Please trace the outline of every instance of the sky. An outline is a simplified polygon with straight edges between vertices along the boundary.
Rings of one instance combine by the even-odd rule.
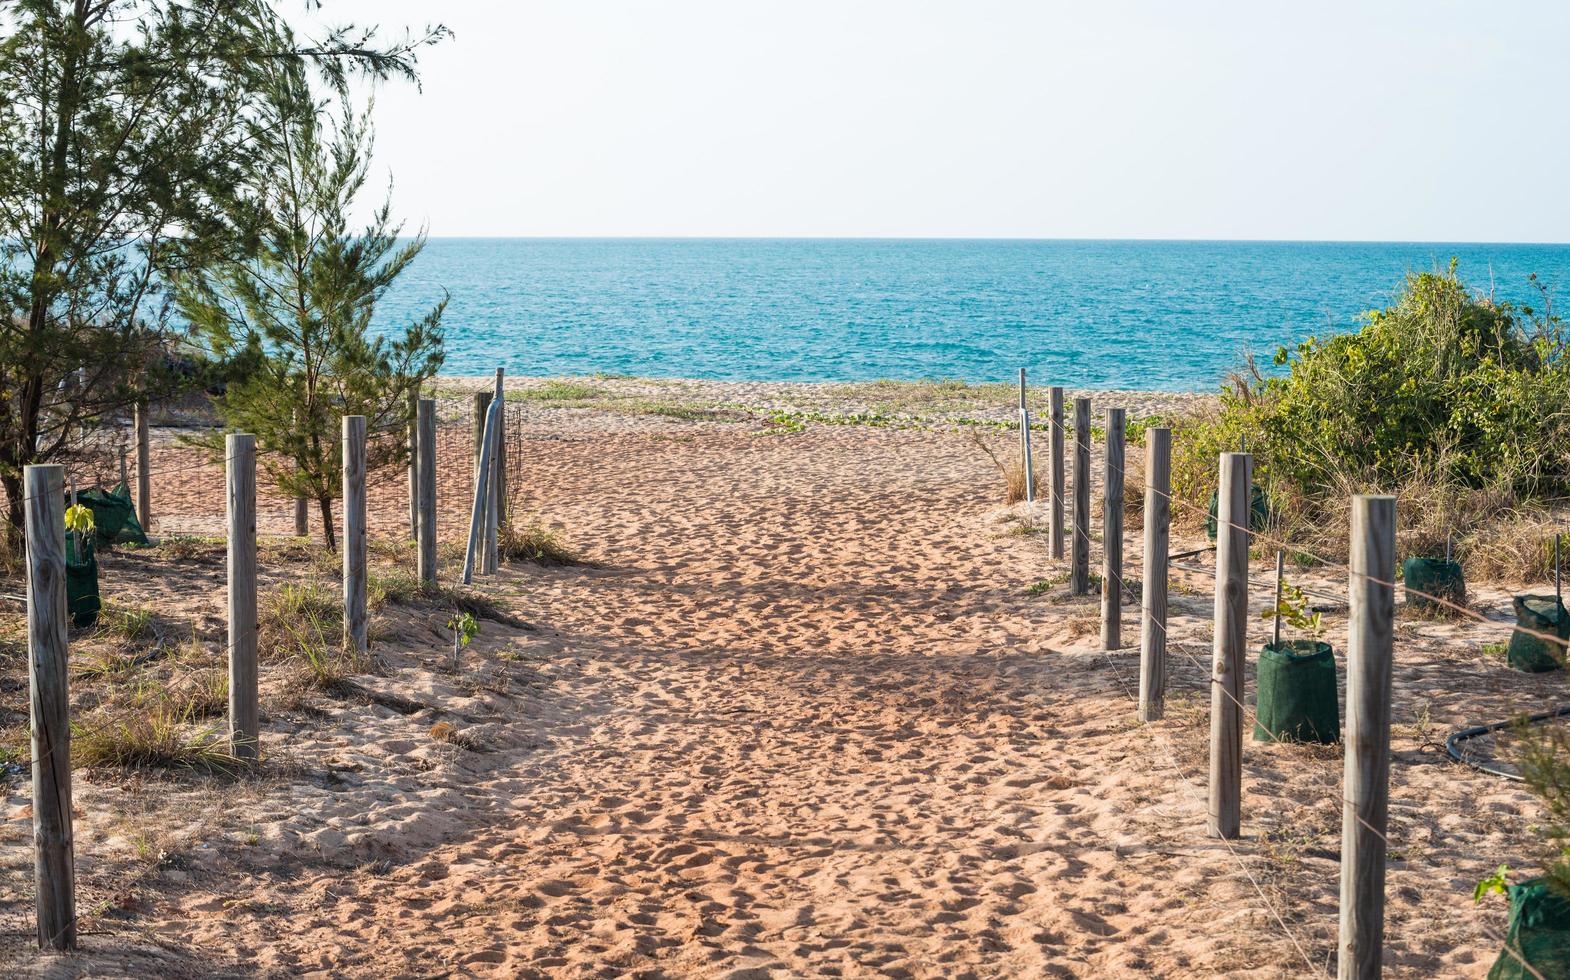
[[[1567,242],[1570,238],[1570,123],[1570,4],[1559,0],[1318,0],[1312,3],[1265,0],[599,0],[326,0],[325,18],[402,28],[439,18],[456,36],[422,56],[423,90],[393,82],[376,90],[377,171],[393,175],[395,213],[436,236],[814,236],[1257,239]]]

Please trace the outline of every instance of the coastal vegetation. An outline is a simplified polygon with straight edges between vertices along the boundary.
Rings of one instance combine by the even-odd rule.
[[[227,388],[212,399],[225,425],[201,437],[216,458],[223,455],[225,430],[253,433],[267,477],[287,495],[317,502],[322,533],[329,550],[335,550],[332,502],[340,493],[342,473],[340,417],[363,415],[372,434],[401,429],[410,422],[409,402],[442,366],[442,301],[397,334],[381,323],[373,332],[372,317],[378,300],[418,256],[426,241],[423,232],[404,240],[385,199],[363,229],[351,227],[353,207],[368,178],[372,145],[369,114],[349,107],[347,92],[339,91],[340,114],[332,117],[317,103],[301,65],[285,63],[269,76],[267,102],[251,125],[253,151],[266,162],[237,193],[236,207],[225,219],[232,235],[252,234],[255,248],[241,259],[230,258],[174,277],[176,299],[197,343],[230,368]],[[407,439],[374,437],[368,444],[367,468],[373,471],[407,459]]]
[[[93,424],[147,398],[160,398],[206,384],[200,349],[187,342],[168,289],[172,276],[253,258],[261,245],[257,226],[230,219],[255,199],[248,191],[276,176],[277,157],[252,147],[259,125],[273,112],[276,74],[312,75],[330,91],[342,91],[351,80],[416,79],[418,51],[447,35],[439,25],[383,43],[374,27],[345,26],[308,39],[297,35],[280,3],[218,0],[10,0],[0,4],[0,485],[7,499],[4,536],[13,550],[21,541],[23,467],[74,458],[91,437],[110,438],[119,427]]]
[[[1452,262],[1446,270],[1410,274],[1390,307],[1367,314],[1359,330],[1279,349],[1273,360],[1285,373],[1268,375],[1252,362],[1234,376],[1213,410],[1173,420],[1175,519],[1194,525],[1203,520],[1215,482],[1216,455],[1245,445],[1255,458],[1255,482],[1264,489],[1270,505],[1270,536],[1301,552],[1331,559],[1345,554],[1348,499],[1357,492],[1397,493],[1402,504],[1403,551],[1414,555],[1442,551],[1451,539],[1461,560],[1477,557],[1481,573],[1527,578],[1542,570],[1543,540],[1521,541],[1545,521],[1544,509],[1570,489],[1570,457],[1562,450],[1570,436],[1570,358],[1561,321],[1553,312],[1545,289],[1541,306],[1512,305],[1469,290]]]

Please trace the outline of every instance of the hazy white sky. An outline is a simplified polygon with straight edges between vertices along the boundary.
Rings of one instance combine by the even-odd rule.
[[[424,94],[396,83],[377,93],[378,166],[394,173],[396,211],[437,235],[985,236],[1570,241],[1570,125],[1570,4],[1562,0],[1296,0],[575,0],[329,0],[328,17],[400,25],[442,19],[457,37],[424,56]]]

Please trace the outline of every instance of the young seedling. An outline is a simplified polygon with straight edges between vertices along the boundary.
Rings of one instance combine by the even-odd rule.
[[[1501,864],[1493,874],[1479,881],[1474,888],[1474,903],[1480,902],[1491,893],[1507,894],[1508,876],[1510,869],[1507,864]]]
[[[1263,618],[1275,620],[1274,646],[1280,647],[1280,624],[1284,620],[1287,625],[1306,634],[1312,639],[1317,641],[1324,631],[1321,612],[1310,611],[1308,597],[1301,588],[1285,581],[1282,575],[1282,557],[1278,552],[1278,577],[1276,606],[1263,612]]]
[[[85,560],[83,552],[84,543],[83,536],[93,533],[95,529],[93,513],[91,509],[73,502],[65,511],[65,525],[68,532],[72,534],[77,562]]]
[[[453,645],[454,671],[460,669],[462,648],[467,646],[479,632],[479,625],[472,614],[465,612],[460,615],[455,613],[449,619],[446,626],[453,631]]]

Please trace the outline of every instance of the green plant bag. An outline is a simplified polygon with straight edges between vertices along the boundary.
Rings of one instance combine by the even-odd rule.
[[[68,532],[66,536],[66,580],[67,606],[72,625],[79,629],[95,625],[101,606],[101,600],[98,587],[98,571],[93,540],[88,537],[83,548],[84,556],[79,559],[76,553],[74,535]]]
[[[1451,560],[1413,557],[1406,559],[1402,564],[1403,583],[1407,591],[1407,605],[1415,609],[1431,609],[1438,610],[1446,608],[1430,596],[1464,606],[1466,601],[1466,589],[1462,567],[1459,563]]]
[[[1331,645],[1311,640],[1294,640],[1275,645],[1269,643],[1261,649],[1257,669],[1257,700],[1253,738],[1257,741],[1287,741],[1333,743],[1339,740],[1340,732],[1336,665]]]
[[[1505,944],[1488,975],[1488,980],[1531,980],[1538,976],[1554,978],[1570,977],[1570,902],[1551,889],[1546,879],[1536,878],[1508,887],[1510,910]],[[1529,970],[1522,960],[1531,965]]]
[[[1259,531],[1265,529],[1269,516],[1268,502],[1263,489],[1256,485],[1251,486],[1249,527],[1251,531]],[[1217,538],[1219,498],[1219,491],[1214,491],[1210,499],[1206,524],[1206,531],[1208,539],[1213,541]]]
[[[93,513],[97,542],[105,546],[118,543],[148,544],[148,539],[136,516],[130,489],[122,482],[111,491],[92,489],[77,494],[77,501],[80,505],[88,507]]]
[[[1540,633],[1552,634],[1563,640],[1570,639],[1570,616],[1556,597],[1551,595],[1521,595],[1514,598],[1513,605],[1518,627]],[[1545,672],[1563,667],[1565,645],[1517,629],[1512,633],[1507,650],[1507,661],[1512,668],[1527,672]]]

